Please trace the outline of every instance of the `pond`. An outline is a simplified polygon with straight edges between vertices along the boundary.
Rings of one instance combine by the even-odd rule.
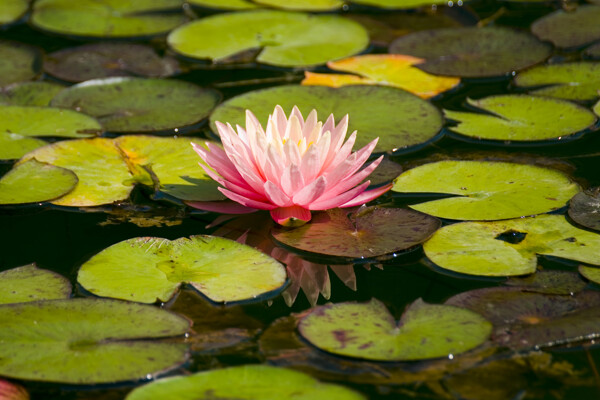
[[[600,1],[418,0],[189,0],[108,1],[6,0],[0,4],[0,227],[0,399],[278,399],[282,398],[387,399],[591,399],[600,396],[599,350],[600,322],[600,178],[596,170],[600,159]]]

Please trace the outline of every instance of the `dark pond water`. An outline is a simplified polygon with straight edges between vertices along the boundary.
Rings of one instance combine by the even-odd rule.
[[[374,399],[592,399],[600,397],[600,350],[591,336],[600,334],[600,329],[590,332],[587,340],[535,349],[483,351],[442,360],[389,363],[357,361],[310,349],[305,341],[296,338],[292,316],[312,308],[308,297],[316,295],[315,284],[305,281],[293,304],[288,305],[282,295],[257,303],[227,306],[213,305],[190,289],[185,289],[176,299],[161,305],[193,318],[197,334],[190,362],[169,373],[175,375],[252,363],[267,363],[300,369],[322,380],[347,385]],[[225,228],[207,227],[218,216],[195,211],[166,201],[152,202],[148,189],[136,188],[128,202],[89,210],[55,206],[48,204],[0,208],[0,271],[35,262],[38,267],[58,272],[73,281],[75,296],[90,296],[76,282],[77,270],[87,259],[115,243],[134,237],[151,236],[173,239],[200,234],[223,234]],[[317,304],[380,299],[398,319],[407,305],[420,298],[429,303],[440,304],[457,294],[480,288],[503,286],[507,278],[481,278],[448,272],[432,264],[418,247],[408,252],[371,263],[329,270],[330,298],[319,296]],[[558,144],[528,146],[481,143],[476,140],[462,139],[444,128],[438,139],[417,150],[396,153],[389,158],[406,168],[447,158],[535,161],[565,171],[585,188],[599,186],[600,139],[597,123],[582,138]],[[303,71],[249,64],[232,68],[189,63],[189,70],[176,78],[219,89],[224,100],[252,90],[288,83],[299,83]],[[527,30],[533,21],[561,7],[562,2],[473,1],[460,6],[440,6],[425,14],[444,15],[455,24],[506,26]],[[458,88],[433,98],[431,102],[440,109],[465,109],[466,98],[479,98],[496,94],[525,92],[512,85],[512,75],[487,78],[465,78]],[[33,399],[122,399],[138,382],[115,385],[84,386],[18,381],[29,390]],[[0,38],[33,44],[47,53],[82,44],[83,40],[42,33],[22,22],[0,31]],[[384,20],[418,11],[380,11],[368,8],[352,7],[342,13]],[[539,257],[539,269],[575,271],[578,263],[550,257]],[[575,48],[553,50],[550,60],[555,63],[581,60],[583,45]],[[418,202],[419,198],[387,193],[377,202],[400,207]],[[228,224],[235,239],[249,229],[261,230],[254,220],[242,221]],[[189,128],[189,137],[214,137],[205,122]],[[300,255],[316,264],[335,265],[344,262],[305,254]],[[166,49],[164,36],[145,41],[162,53]],[[374,45],[367,50],[372,53],[387,53],[387,47]],[[43,72],[37,78],[49,81],[59,81]],[[0,164],[3,174],[12,167],[12,162]],[[586,290],[597,291],[599,286],[588,282]],[[595,101],[580,102],[590,108]],[[402,34],[402,27],[396,27],[396,35]],[[564,208],[554,213],[565,214]]]

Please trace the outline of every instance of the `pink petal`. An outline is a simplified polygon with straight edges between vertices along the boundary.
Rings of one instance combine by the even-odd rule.
[[[301,130],[304,128],[304,119],[300,111],[296,105],[294,105],[290,114],[290,120],[292,116],[295,116],[300,124]],[[288,119],[288,123],[289,125],[289,121]]]
[[[297,192],[301,190],[305,186],[305,182],[298,166],[291,164],[286,167],[282,175],[281,180],[281,187],[284,192],[291,198]]]
[[[334,168],[344,160],[351,154],[353,146],[355,142],[357,133],[355,130],[348,139],[340,149],[336,152],[334,158],[329,162],[325,162],[321,170],[321,174],[329,171]]]
[[[268,198],[270,202],[280,207],[287,207],[292,205],[290,197],[285,194],[280,188],[268,180],[264,185],[265,193]]]
[[[320,197],[324,193],[327,186],[327,181],[325,177],[321,176],[294,195],[293,200],[294,203],[303,206],[308,206],[314,201]]]
[[[310,204],[308,208],[311,210],[324,210],[338,207],[342,204],[348,203],[348,202],[356,197],[361,193],[368,187],[370,182],[368,181],[346,192],[332,198],[327,199],[322,201],[318,200]]]
[[[271,210],[278,207],[274,205],[250,199],[224,188],[218,188],[224,195],[230,199],[247,207],[258,209]]]
[[[313,181],[319,172],[321,167],[320,162],[321,162],[319,148],[313,145],[314,146],[309,147],[305,154],[303,155],[300,166],[300,170],[303,177],[304,182],[308,183]]]
[[[206,211],[227,214],[243,214],[255,212],[258,210],[254,208],[250,208],[236,202],[227,200],[223,201],[216,201],[212,202],[208,201],[189,201],[183,202],[189,206]]]
[[[371,190],[365,191],[353,199],[338,207],[351,207],[361,205],[366,203],[380,196],[391,189],[393,187],[393,183],[377,188]]]
[[[327,193],[319,201],[327,199],[337,195],[340,193],[344,192],[357,185],[371,174],[376,167],[378,166],[383,158],[381,155],[378,159],[373,162],[368,166],[359,172],[338,182],[337,184],[333,186],[328,188]]]
[[[279,224],[285,226],[298,226],[302,225],[307,222],[311,219],[311,215],[310,211],[305,208],[298,206],[293,206],[289,207],[284,207],[272,209],[270,213],[274,221]]]

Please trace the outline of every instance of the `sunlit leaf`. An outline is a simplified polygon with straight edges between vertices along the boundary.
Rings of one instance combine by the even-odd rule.
[[[243,301],[274,296],[282,289],[286,281],[285,268],[276,260],[253,248],[230,240],[214,236],[193,236],[170,241],[166,239],[149,237],[135,238],[120,242],[102,251],[83,264],[78,273],[78,281],[86,290],[97,295],[147,303],[153,303],[158,300],[167,301],[174,295],[182,283],[188,283],[214,302],[224,302]]]
[[[80,82],[92,79],[120,76],[165,77],[173,75],[179,71],[179,63],[172,57],[161,57],[157,55],[153,48],[145,45],[130,43],[107,42],[90,44],[64,49],[48,54],[44,61],[44,70],[51,75],[68,82]]]
[[[254,9],[260,7],[248,0],[188,0],[187,2],[192,5],[213,9],[226,10],[239,10]]]
[[[362,5],[388,9],[407,9],[421,7],[426,6],[430,6],[438,4],[447,4],[447,0],[381,0],[352,0],[352,3],[354,3]]]
[[[9,24],[14,22],[18,20],[24,16],[29,7],[29,0],[3,0],[0,6],[0,25]]]
[[[263,48],[255,60],[261,63],[286,67],[319,65],[331,60],[346,57],[362,51],[368,44],[368,34],[359,24],[335,15],[312,15],[300,13],[268,10],[227,13],[203,18],[182,26],[169,34],[168,43],[173,50],[184,56],[221,62],[241,52],[258,48]]]
[[[535,217],[489,222],[464,222],[446,226],[438,230],[423,246],[426,256],[437,265],[445,269],[465,274],[489,276],[505,276],[529,274],[535,272],[537,265],[537,255],[545,255],[568,259],[596,265],[600,264],[598,256],[600,249],[600,235],[577,228],[568,223],[564,216],[543,214]]]
[[[590,189],[584,192],[577,193],[570,201],[568,214],[575,222],[587,228],[595,230],[600,230],[600,191],[599,187],[594,189]]]
[[[87,81],[71,87],[59,93],[52,101],[52,106],[70,108],[98,118],[106,130],[114,132],[150,132],[184,127],[198,122],[208,116],[210,112],[220,100],[220,94],[212,89],[206,89],[191,83],[177,80],[133,78],[122,78],[116,77]]]
[[[70,170],[51,165],[33,159],[16,166],[0,179],[0,204],[18,204],[50,201],[58,198],[72,191],[77,184],[78,180],[76,175]]]
[[[0,42],[0,87],[13,83],[27,81],[32,79],[39,74],[41,69],[39,63],[42,55],[38,49],[32,46],[17,42],[2,40]]]
[[[244,365],[220,369],[216,369],[185,376],[166,378],[135,389],[127,396],[125,400],[146,400],[164,398],[175,400],[208,400],[217,398],[224,399],[249,400],[268,400],[291,399],[305,400],[314,399],[349,400],[365,400],[364,396],[354,391],[339,385],[321,383],[309,375],[296,371],[264,365]]]
[[[51,33],[72,36],[119,38],[130,37],[140,37],[164,34],[186,21],[186,17],[181,13],[159,13],[165,10],[176,10],[182,6],[182,0],[80,0],[74,3],[70,0],[37,0],[34,5],[30,21],[34,27]]]
[[[480,345],[487,339],[491,331],[491,324],[477,314],[461,308],[427,304],[420,299],[411,304],[405,311],[400,321],[396,322],[383,303],[373,298],[369,303],[348,303],[330,304],[316,308],[301,319],[298,328],[301,335],[312,344],[322,350],[341,355],[381,361],[394,361],[417,360],[442,357],[446,357],[467,351]]]
[[[13,84],[0,89],[0,104],[5,105],[30,106],[47,106],[56,94],[65,88],[64,86],[56,83],[43,81],[35,81],[33,82],[26,82]]]
[[[539,41],[529,34],[502,27],[481,28],[468,27],[428,30],[409,34],[396,39],[390,46],[390,53],[409,55],[426,59],[424,63],[417,65],[423,70],[434,74],[467,77],[488,77],[508,74],[513,71],[522,69],[540,62],[547,58],[550,54],[550,46]]]
[[[560,9],[537,20],[531,25],[531,31],[538,37],[543,40],[551,42],[558,47],[568,48],[571,47],[578,47],[600,39],[600,24],[597,23],[600,19],[600,6],[592,5],[579,5],[571,10],[567,11]]]
[[[305,78],[302,82],[303,85],[321,85],[335,87],[357,84],[382,85],[395,87],[406,90],[423,98],[429,98],[451,89],[460,83],[460,79],[452,77],[438,77],[427,73],[413,66],[424,60],[410,56],[378,54],[374,55],[365,55],[352,57],[337,61],[330,61],[327,65],[330,69],[353,73],[358,75],[342,74],[324,74],[305,71]]]
[[[112,300],[79,298],[75,299],[45,301],[0,305],[0,356],[3,361],[0,365],[0,375],[20,379],[78,384],[105,383],[146,379],[156,374],[163,373],[185,362],[188,356],[186,344],[154,341],[148,339],[185,334],[191,324],[184,318],[155,307]]]
[[[544,86],[549,86],[531,90],[530,93],[538,95],[561,98],[571,100],[591,100],[599,97],[600,85],[600,63],[584,62],[578,62],[576,63],[552,64],[535,67],[522,72],[517,75],[514,80],[515,85],[521,87]]]
[[[32,301],[43,300],[62,299],[70,297],[71,291],[71,285],[68,279],[52,271],[37,268],[35,264],[30,264],[0,272],[0,304],[28,302]]]
[[[406,171],[395,179],[393,191],[405,193],[442,193],[454,196],[412,205],[411,208],[437,217],[462,220],[496,220],[538,214],[552,211],[563,207],[573,195],[580,191],[580,187],[566,175],[556,170],[531,165],[500,162],[472,161],[441,161],[423,165]]]
[[[245,110],[250,108],[264,126],[270,113],[277,104],[281,105],[286,113],[291,112],[292,107],[296,104],[305,117],[312,109],[316,109],[320,119],[324,120],[332,113],[338,122],[345,114],[349,114],[349,132],[358,131],[355,147],[363,146],[379,136],[379,140],[375,151],[390,151],[423,144],[434,137],[439,131],[442,125],[442,118],[436,107],[412,94],[394,88],[374,86],[351,86],[336,88],[313,86],[287,85],[261,90],[251,91],[228,100],[216,108],[210,117],[211,127],[216,133],[215,121],[245,126]]]
[[[284,2],[277,0],[254,0],[255,4],[287,10],[300,11],[330,11],[340,9],[345,4],[344,0],[288,0]]]
[[[18,159],[30,151],[43,146],[48,143],[42,140],[13,133],[8,133],[0,132],[0,160],[13,160]]]
[[[534,141],[556,139],[575,134],[591,126],[596,122],[596,118],[588,109],[568,101],[538,96],[520,95],[496,95],[477,100],[468,99],[468,103],[472,106],[488,112],[480,113],[444,110],[445,116],[450,119],[458,122],[457,126],[451,128],[453,131],[472,138],[481,139],[511,141]]]
[[[334,209],[316,213],[310,223],[294,229],[286,229],[275,227],[272,231],[273,237],[278,241],[288,246],[306,251],[334,256],[352,258],[369,258],[381,256],[385,254],[404,251],[418,245],[427,239],[441,225],[438,219],[406,209],[369,207],[352,213],[343,209]]]

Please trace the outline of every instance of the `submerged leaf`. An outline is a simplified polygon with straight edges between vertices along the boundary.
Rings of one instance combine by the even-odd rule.
[[[0,272],[0,304],[17,303],[44,300],[60,299],[69,298],[71,294],[71,285],[68,279],[52,271],[37,268],[35,264],[27,265]]]
[[[578,5],[577,7],[568,11],[560,9],[537,20],[531,26],[531,31],[538,37],[543,40],[549,41],[558,47],[568,48],[581,46],[600,39],[600,25],[598,22],[600,19],[600,6],[592,5]]]
[[[584,192],[577,193],[570,201],[568,213],[571,218],[577,223],[587,228],[600,231],[600,188],[594,188],[596,189],[591,189]]]
[[[36,48],[32,46],[17,42],[2,40],[0,42],[0,87],[13,83],[27,81],[33,79],[41,70],[39,61],[42,56],[40,51]]]

